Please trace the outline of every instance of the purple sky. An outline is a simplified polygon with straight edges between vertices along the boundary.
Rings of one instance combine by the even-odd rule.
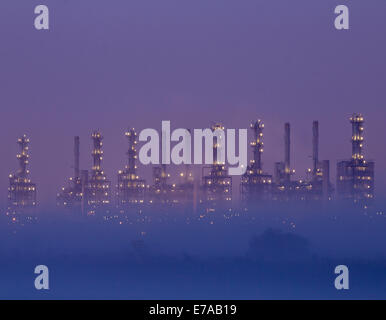
[[[377,196],[383,196],[386,185],[385,111],[386,101],[386,2],[382,0],[359,1],[301,0],[231,0],[129,0],[102,1],[98,0],[0,0],[0,104],[1,108],[0,129],[1,162],[0,169],[0,205],[5,205],[8,174],[16,169],[17,136],[27,132],[31,139],[31,177],[38,185],[40,203],[53,204],[56,193],[72,173],[73,135],[81,135],[81,167],[91,167],[91,131],[99,128],[105,137],[105,167],[110,179],[115,183],[117,170],[125,165],[126,139],[123,134],[128,126],[140,129],[151,127],[160,128],[162,120],[172,120],[172,127],[205,128],[213,121],[222,121],[229,128],[247,128],[251,119],[262,118],[266,124],[264,162],[265,170],[272,173],[273,162],[283,159],[283,123],[288,120],[292,126],[292,163],[299,176],[310,166],[312,120],[320,120],[320,159],[331,159],[333,182],[335,178],[336,160],[350,157],[350,125],[347,119],[352,112],[362,112],[366,117],[365,138],[365,156],[376,161]],[[33,27],[34,7],[39,4],[47,4],[51,11],[51,31],[36,31]],[[350,31],[334,30],[334,7],[346,3],[350,9]],[[150,172],[150,168],[141,168],[141,172]]]

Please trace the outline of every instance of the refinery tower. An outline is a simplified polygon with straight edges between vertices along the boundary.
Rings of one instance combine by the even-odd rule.
[[[364,118],[362,114],[354,113],[350,119],[350,122],[352,126],[352,136],[351,140],[352,146],[352,154],[351,159],[338,162],[337,167],[337,193],[338,199],[345,200],[349,200],[366,208],[374,198],[374,162],[365,160],[363,153],[364,137],[363,138],[364,128]]]
[[[241,182],[241,195],[242,201],[249,206],[263,200],[269,200],[271,193],[272,176],[267,174],[263,173],[262,156],[264,146],[263,141],[263,134],[264,124],[260,119],[251,123],[250,127],[253,133],[253,140],[250,144],[253,152],[253,159],[251,160],[246,172],[242,177]]]
[[[69,180],[68,186],[62,188],[61,192],[57,194],[57,205],[60,207],[65,208],[74,213],[80,213],[83,215],[93,215],[97,213],[102,215],[109,212],[110,200],[111,193],[110,192],[111,186],[102,168],[103,153],[102,146],[102,140],[103,138],[99,132],[94,132],[91,137],[93,142],[93,147],[92,154],[93,164],[90,174],[88,170],[80,170],[80,140],[79,136],[74,136],[74,174]]]
[[[103,152],[102,148],[103,144],[102,142],[103,138],[100,132],[96,131],[91,136],[93,143],[93,150],[92,152],[93,164],[90,176],[88,179],[88,186],[86,194],[87,198],[87,206],[88,204],[87,213],[89,215],[93,215],[98,214],[102,215],[109,214],[109,211],[111,203],[111,183],[107,179],[106,175],[102,168]]]
[[[140,212],[141,208],[140,205],[143,205],[145,200],[145,180],[139,178],[137,171],[137,152],[136,148],[137,142],[137,134],[134,128],[133,128],[124,133],[128,140],[129,145],[127,154],[128,158],[127,164],[123,170],[118,171],[117,199],[117,203],[121,213],[129,211],[135,211]]]
[[[228,173],[225,167],[224,159],[225,155],[220,153],[224,151],[223,144],[225,144],[225,138],[215,133],[224,132],[224,127],[220,124],[214,124],[211,128],[214,136],[213,151],[213,163],[210,167],[205,166],[203,167],[202,188],[202,192],[200,204],[203,208],[201,216],[202,218],[206,217],[210,219],[213,218],[212,214],[219,212],[221,213],[230,212],[232,208],[232,177],[228,175]]]
[[[36,206],[36,185],[32,183],[29,177],[29,170],[26,168],[29,163],[29,157],[28,150],[29,140],[25,134],[16,141],[20,148],[20,152],[16,155],[19,162],[19,168],[17,172],[9,175],[8,204],[7,215],[14,215],[11,220],[15,221],[19,218],[15,216],[21,215],[25,215],[26,218],[32,218],[33,210]]]

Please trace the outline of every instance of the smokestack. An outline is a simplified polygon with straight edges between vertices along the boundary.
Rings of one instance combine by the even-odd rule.
[[[80,164],[80,140],[79,136],[75,136],[74,139],[74,176],[76,180],[80,178],[80,168],[79,170]]]
[[[289,180],[290,174],[290,125],[289,123],[285,123],[285,128],[284,126],[285,132],[285,138],[284,136],[285,144],[285,162],[284,160],[285,166],[285,175],[287,180]]]
[[[313,139],[312,143],[313,147],[313,157],[312,155],[313,163],[313,171],[314,175],[316,174],[318,167],[318,162],[319,162],[318,158],[319,140],[319,128],[318,121],[314,121],[313,124]]]

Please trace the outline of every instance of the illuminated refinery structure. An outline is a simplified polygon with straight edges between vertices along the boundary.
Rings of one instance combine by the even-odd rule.
[[[12,219],[16,222],[16,215],[24,215],[28,218],[37,204],[36,199],[36,184],[32,183],[29,177],[29,171],[27,168],[29,161],[29,157],[28,150],[29,140],[25,134],[22,137],[18,138],[17,143],[20,148],[20,153],[17,154],[17,158],[19,162],[19,168],[17,172],[9,175],[8,204],[7,215],[14,215]]]
[[[145,199],[145,180],[139,178],[137,171],[137,152],[136,148],[137,142],[137,134],[134,128],[127,131],[124,135],[128,138],[129,144],[127,155],[128,157],[128,162],[124,170],[120,170],[118,173],[117,198],[117,203],[118,207],[122,213],[127,211],[136,210],[141,210],[139,205],[144,203]]]
[[[232,177],[228,175],[223,158],[220,152],[224,152],[225,148],[222,147],[225,141],[221,135],[216,135],[216,131],[221,132],[220,130],[224,131],[224,127],[220,124],[214,124],[211,128],[214,137],[213,148],[213,164],[209,167],[203,167],[202,188],[202,193],[200,201],[200,206],[202,206],[204,215],[201,216],[205,218],[205,214],[212,214],[219,211],[222,212],[226,212],[231,210],[232,202]]]
[[[185,164],[184,169],[179,173],[178,182],[176,186],[175,195],[174,197],[176,202],[178,203],[181,210],[185,210],[189,212],[196,211],[196,207],[198,199],[197,198],[197,185],[195,182],[191,167],[189,164]]]
[[[118,172],[118,181],[113,206],[111,185],[102,169],[103,152],[102,150],[102,135],[98,132],[92,133],[93,149],[93,165],[91,171],[79,169],[79,137],[74,137],[74,173],[68,185],[57,195],[57,202],[60,206],[70,208],[88,215],[99,214],[107,218],[112,213],[118,217],[119,213],[140,212],[147,210],[154,211],[196,212],[198,205],[200,219],[208,218],[213,219],[217,213],[233,215],[232,202],[232,179],[225,166],[225,146],[224,127],[220,124],[214,124],[211,128],[213,136],[213,164],[202,167],[202,176],[201,185],[194,177],[189,163],[182,164],[175,183],[170,182],[170,175],[167,171],[167,165],[163,164],[153,167],[153,183],[149,185],[139,177],[137,170],[137,134],[133,128],[124,133],[128,139],[127,164],[124,169]],[[330,181],[330,160],[319,160],[319,123],[315,120],[312,125],[312,165],[306,172],[308,177],[299,180],[291,178],[295,171],[291,168],[291,130],[289,122],[284,124],[284,161],[275,163],[274,177],[264,172],[262,158],[264,148],[263,137],[264,124],[260,119],[251,123],[253,139],[250,143],[253,155],[245,173],[241,176],[240,187],[242,209],[269,201],[279,202],[294,201],[327,201],[332,199],[334,189]],[[352,159],[337,162],[336,197],[341,200],[348,200],[366,207],[374,197],[374,162],[365,160],[363,153],[364,136],[364,117],[360,114],[354,114],[350,119],[352,127]],[[36,207],[36,185],[32,183],[28,177],[28,138],[24,136],[18,139],[21,150],[17,157],[19,161],[19,170],[9,177],[8,214],[15,213],[27,208]]]
[[[289,123],[285,123],[284,128],[284,162],[276,162],[275,164],[274,179],[276,184],[279,185],[289,184],[291,180],[291,176],[295,171],[290,169],[290,125]]]
[[[69,184],[67,187],[63,187],[60,193],[57,194],[57,205],[64,208],[68,208],[74,210],[81,209],[82,201],[83,199],[84,189],[80,173],[80,140],[79,136],[74,136],[74,175],[69,180]]]
[[[290,147],[291,143],[290,134],[290,124],[286,123],[284,127],[285,132],[284,136],[285,156],[284,162],[279,162],[275,163],[274,183],[272,190],[272,200],[283,201],[300,200],[298,201],[332,200],[333,188],[330,182],[330,167],[329,160],[325,160],[319,161],[319,125],[318,121],[314,121],[312,127],[312,168],[307,169],[307,179],[293,180],[290,177],[296,172],[290,166]]]
[[[365,160],[363,153],[363,149],[364,139],[363,135],[364,131],[364,118],[362,114],[355,113],[351,116],[350,120],[352,127],[352,156],[350,160],[341,161],[337,163],[337,193],[338,199],[345,200],[350,200],[365,207],[374,199],[374,162]]]
[[[198,186],[195,181],[190,163],[183,163],[182,170],[179,172],[177,182],[173,189],[174,189],[173,196],[173,202],[175,207],[180,211],[195,212],[198,199],[197,200]],[[187,129],[187,133],[191,133],[191,129]],[[189,137],[185,137],[186,141],[191,138]]]
[[[284,162],[276,162],[274,169],[274,186],[272,192],[272,200],[285,201],[292,200],[296,199],[299,194],[300,186],[298,181],[291,180],[291,176],[295,173],[295,170],[291,169],[290,164],[290,146],[291,142],[290,135],[290,124],[285,122],[284,129]]]
[[[253,152],[253,158],[247,168],[246,172],[241,179],[241,199],[245,204],[250,205],[256,204],[259,201],[269,200],[271,196],[272,176],[268,174],[263,173],[262,162],[262,156],[264,144],[263,143],[263,134],[264,124],[260,119],[250,124],[251,130],[252,130],[254,139],[250,144]]]
[[[93,164],[90,176],[88,179],[87,202],[88,207],[87,212],[89,215],[93,215],[97,213],[101,213],[102,214],[108,212],[111,201],[111,183],[107,179],[106,175],[102,169],[102,163],[103,157],[102,142],[103,138],[99,131],[94,131],[92,135],[93,147],[92,156],[93,160]]]
[[[103,157],[102,144],[102,140],[103,138],[99,132],[94,132],[92,135],[93,147],[92,155],[93,161],[92,171],[90,176],[88,170],[80,170],[80,140],[78,136],[74,136],[74,176],[69,179],[69,185],[62,188],[61,192],[57,194],[57,204],[59,207],[68,209],[75,213],[80,213],[83,215],[93,215],[96,213],[107,213],[111,202],[110,197],[110,183],[107,179],[101,167]]]
[[[163,164],[153,167],[153,185],[147,187],[147,200],[146,202],[150,208],[156,208],[161,211],[165,210],[188,211],[190,212],[195,209],[195,204],[197,200],[197,192],[195,188],[194,179],[190,164],[183,162],[183,170],[179,171],[177,179],[174,183],[170,183],[169,181],[171,177],[167,170],[167,165]],[[189,138],[187,136],[186,139],[190,139],[190,135]],[[190,130],[186,131],[190,133]]]
[[[148,186],[147,195],[147,203],[151,206],[156,206],[160,209],[166,209],[165,205],[172,205],[175,197],[174,195],[176,187],[175,183],[170,185],[168,181],[171,175],[167,173],[167,168],[165,164],[162,164],[157,166],[153,167],[153,185]]]
[[[303,187],[305,192],[305,196],[306,200],[332,200],[333,188],[330,182],[330,164],[329,160],[325,160],[319,161],[319,125],[318,121],[314,121],[312,128],[313,137],[312,142],[312,160],[313,166],[307,172],[309,176],[307,183]]]

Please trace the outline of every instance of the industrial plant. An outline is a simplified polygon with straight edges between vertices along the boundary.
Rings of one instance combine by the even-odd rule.
[[[224,138],[219,135],[216,135],[216,130],[224,130],[223,124],[214,124],[211,128],[212,132],[214,132],[213,153],[213,163],[210,167],[204,166],[203,168],[201,194],[200,204],[201,218],[208,217],[211,221],[211,215],[219,212],[222,213],[226,213],[232,209],[232,179],[229,175],[225,167],[224,159],[225,159],[224,155],[220,154],[224,149],[220,148],[220,144],[225,143],[220,140]]]
[[[263,138],[264,122],[260,119],[252,122],[250,126],[252,137],[250,144],[252,157],[240,181],[240,203],[235,205],[233,190],[233,180],[226,169],[223,153],[225,149],[220,147],[223,142],[217,131],[224,131],[223,125],[218,123],[211,126],[213,134],[213,165],[203,165],[201,179],[195,178],[190,163],[181,164],[177,174],[165,164],[154,165],[151,184],[139,176],[137,164],[137,133],[133,127],[125,132],[128,141],[126,164],[124,168],[118,171],[117,182],[114,189],[102,167],[103,155],[103,137],[99,131],[94,131],[91,136],[92,146],[92,165],[90,170],[80,170],[80,136],[74,137],[74,172],[67,185],[57,195],[57,205],[65,211],[78,213],[85,216],[99,216],[105,219],[123,218],[134,220],[145,219],[148,212],[171,213],[192,213],[197,219],[212,221],[217,217],[232,216],[234,212],[257,208],[268,203],[284,203],[294,201],[305,203],[312,202],[329,203],[335,199],[348,202],[365,209],[370,207],[374,199],[374,162],[366,160],[363,152],[364,140],[364,117],[360,114],[353,114],[350,120],[352,131],[351,143],[352,147],[351,159],[337,162],[336,190],[330,180],[330,160],[319,160],[319,121],[314,121],[312,125],[312,163],[302,179],[294,179],[294,170],[291,165],[291,123],[285,123],[283,144],[284,154],[283,161],[275,162],[273,176],[263,169],[263,157],[264,145]],[[17,158],[19,162],[19,170],[9,176],[8,209],[6,213],[16,220],[18,216],[33,217],[31,213],[37,204],[36,195],[36,185],[31,182],[27,167],[29,160],[28,148],[29,140],[24,134],[17,142],[20,148]],[[170,172],[174,172],[176,176],[172,177]]]
[[[73,209],[80,209],[83,203],[85,197],[83,196],[85,192],[84,188],[85,184],[83,179],[81,179],[80,172],[80,139],[77,135],[74,139],[74,176],[69,178],[69,184],[67,187],[63,187],[61,191],[57,196],[57,205]]]
[[[330,181],[330,160],[319,160],[319,125],[318,121],[314,121],[312,128],[313,137],[312,144],[312,168],[308,169],[308,185],[306,188],[307,199],[312,200],[322,200],[327,201],[332,199],[334,190],[332,185]]]
[[[137,152],[136,148],[137,142],[137,133],[133,127],[124,134],[128,139],[129,144],[127,154],[128,159],[127,164],[124,169],[118,172],[117,197],[117,205],[120,213],[126,213],[135,212],[142,213],[142,207],[145,201],[145,180],[139,178],[137,171]]]
[[[32,183],[29,177],[29,170],[26,168],[29,163],[29,140],[25,134],[22,137],[18,138],[17,143],[20,148],[20,152],[16,155],[19,163],[19,168],[16,173],[9,175],[8,204],[6,214],[11,217],[12,221],[18,221],[26,219],[33,219],[34,215],[34,210],[37,204],[36,196],[37,192],[36,189],[36,184]]]
[[[90,172],[87,170],[79,170],[79,146],[80,144],[78,135],[74,139],[74,177],[70,177],[70,183],[68,187],[63,187],[60,193],[57,194],[57,205],[61,207],[67,208],[72,212],[78,209],[84,215],[91,215],[91,216],[99,214],[104,215],[110,212],[111,208],[111,184],[102,168],[103,153],[102,146],[102,142],[103,138],[100,132],[96,131],[92,133],[91,137],[93,144],[92,156],[93,164]]]
[[[365,160],[363,153],[364,139],[363,135],[364,131],[364,117],[360,114],[354,114],[350,119],[352,126],[352,154],[351,159],[337,162],[337,195],[339,200],[349,200],[364,206],[367,207],[368,205],[374,197],[374,162]]]
[[[250,207],[266,201],[271,200],[272,186],[272,175],[263,172],[262,159],[263,150],[264,146],[263,141],[263,135],[264,123],[260,119],[251,123],[251,129],[253,133],[253,141],[250,143],[252,150],[253,157],[247,169],[246,173],[242,176],[241,185],[241,200],[245,206]]]

